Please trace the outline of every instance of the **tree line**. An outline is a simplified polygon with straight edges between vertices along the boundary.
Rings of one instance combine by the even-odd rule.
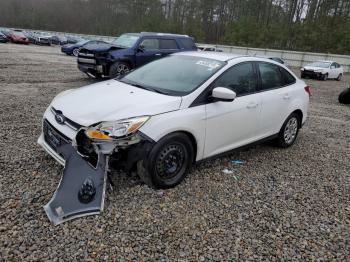
[[[350,0],[344,0],[127,0],[0,0],[0,26],[14,27],[80,33],[108,35],[119,35],[125,32],[138,32],[142,31],[178,33],[191,35],[199,42],[266,48],[346,54],[350,54]]]

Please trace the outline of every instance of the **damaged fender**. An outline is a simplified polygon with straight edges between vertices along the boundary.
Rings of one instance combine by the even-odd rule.
[[[98,160],[96,168],[93,167],[77,153],[76,149],[71,144],[67,144],[58,148],[59,153],[63,154],[66,161],[62,178],[52,198],[44,207],[45,212],[52,223],[56,225],[71,219],[84,216],[99,214],[103,211],[105,194],[106,182],[108,166],[108,155],[101,153],[98,154]]]

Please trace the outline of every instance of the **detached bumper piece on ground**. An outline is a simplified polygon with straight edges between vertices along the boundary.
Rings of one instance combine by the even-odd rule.
[[[66,159],[64,172],[59,185],[51,200],[44,207],[47,215],[51,222],[56,225],[71,219],[84,216],[99,214],[103,211],[105,194],[107,171],[108,156],[101,154],[99,156],[96,168],[94,168],[78,154],[76,150],[71,145],[67,144],[59,148],[58,150],[64,157]]]

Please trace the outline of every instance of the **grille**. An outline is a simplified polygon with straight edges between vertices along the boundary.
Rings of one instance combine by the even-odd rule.
[[[71,142],[71,140],[63,134],[60,132],[54,127],[45,119],[43,123],[43,130],[45,142],[56,152],[57,152],[58,147],[62,146],[66,144],[70,144]]]

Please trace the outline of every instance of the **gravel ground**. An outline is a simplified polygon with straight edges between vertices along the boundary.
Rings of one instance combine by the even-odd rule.
[[[255,260],[347,260],[350,255],[350,153],[350,107],[340,105],[337,101],[337,95],[349,84],[350,76],[346,75],[341,82],[307,80],[313,90],[309,120],[301,131],[295,145],[288,149],[281,149],[265,144],[196,165],[186,180],[174,189],[163,191],[152,190],[135,179],[122,175],[115,178],[117,186],[114,192],[108,192],[105,211],[102,215],[78,219],[55,226],[51,225],[42,207],[49,201],[60,180],[62,168],[35,143],[40,133],[41,118],[45,109],[56,94],[66,89],[82,86],[93,82],[78,71],[75,58],[62,55],[57,47],[22,46],[9,44],[0,44],[0,149],[0,206],[0,261],[57,260],[113,261],[174,260],[190,261]],[[235,165],[230,162],[234,159],[245,160],[245,165]],[[232,170],[234,174],[225,174],[221,171],[226,168]]]

